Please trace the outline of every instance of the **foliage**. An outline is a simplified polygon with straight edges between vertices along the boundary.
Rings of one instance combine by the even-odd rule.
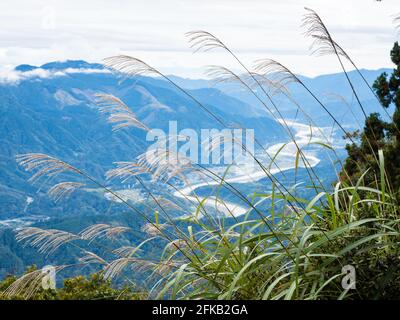
[[[137,290],[133,287],[126,286],[118,289],[112,287],[111,282],[104,279],[104,278],[99,272],[86,277],[80,276],[64,279],[62,288],[50,289],[45,290],[40,287],[30,299],[35,300],[140,300],[146,298],[146,293]],[[3,293],[8,288],[18,279],[14,276],[9,276],[0,282],[0,299],[25,299],[24,292],[10,296],[4,296]],[[33,266],[27,269],[26,274],[37,270],[36,266]]]
[[[253,70],[248,69],[224,43],[209,32],[197,31],[188,33],[192,45],[196,51],[222,49],[237,61],[245,73],[240,75],[224,67],[213,66],[211,73],[217,82],[234,82],[239,84],[265,108],[276,122],[281,124],[290,139],[273,155],[269,155],[270,163],[266,166],[253,154],[254,159],[271,187],[268,191],[245,194],[219,172],[190,163],[168,162],[153,153],[148,157],[143,153],[136,162],[120,162],[106,174],[106,178],[120,178],[124,183],[130,179],[140,183],[147,191],[148,198],[154,201],[157,209],[146,210],[125,199],[116,191],[97,180],[84,170],[45,154],[29,153],[18,157],[19,164],[27,170],[33,172],[33,178],[55,178],[59,172],[71,171],[78,178],[105,190],[128,208],[135,216],[147,221],[142,228],[145,239],[138,244],[122,236],[133,231],[129,227],[107,223],[97,223],[78,231],[71,231],[30,227],[18,230],[17,239],[47,255],[63,247],[72,246],[81,254],[79,260],[82,265],[100,265],[102,272],[88,280],[80,277],[65,282],[63,288],[53,293],[33,291],[41,276],[34,270],[19,278],[8,278],[4,283],[6,297],[33,298],[32,292],[66,299],[76,297],[84,299],[115,296],[125,297],[125,293],[110,288],[108,281],[138,272],[143,274],[149,286],[148,298],[169,299],[395,299],[400,296],[399,242],[400,238],[398,188],[398,146],[397,123],[400,118],[400,51],[397,43],[392,51],[392,61],[398,66],[388,82],[386,74],[378,78],[374,86],[377,97],[387,109],[392,102],[396,107],[392,123],[383,122],[377,112],[368,116],[343,63],[343,59],[352,64],[369,87],[362,74],[342,47],[335,41],[320,17],[313,10],[307,9],[303,22],[307,30],[306,35],[313,39],[313,52],[319,55],[332,54],[338,59],[348,83],[366,120],[364,130],[360,135],[348,133],[314,92],[294,73],[277,61],[266,59],[258,62]],[[306,91],[352,143],[346,147],[349,154],[335,187],[328,189],[305,153],[313,142],[300,143],[291,130],[290,123],[282,116],[274,98],[276,94],[290,96],[286,87],[288,83],[297,85]],[[167,208],[171,206],[179,212],[188,210],[188,206],[182,208],[179,203],[158,198],[145,184],[150,180],[158,180],[166,191],[174,192],[174,183],[185,185],[187,170],[218,181],[218,187],[212,198],[215,209],[211,211],[206,199],[191,195],[186,201],[197,206],[195,212],[171,216]],[[175,86],[178,91],[223,127],[230,127],[223,118],[155,68],[134,57],[119,56],[106,59],[106,66],[128,77],[146,74],[156,74]],[[101,105],[117,130],[130,125],[148,130],[120,99],[111,97],[112,105]],[[288,185],[282,177],[285,173],[279,167],[279,154],[286,145],[293,146],[295,177],[302,168],[306,177],[298,184]],[[238,218],[220,196],[222,188],[228,191],[246,205],[246,213]],[[323,141],[315,142],[326,154],[334,171],[341,159],[322,131]],[[343,286],[344,267],[350,265],[356,270],[355,289]],[[58,182],[55,186],[64,188],[58,196],[75,184],[75,180]],[[106,240],[119,246],[89,252],[87,246],[104,248]],[[148,245],[161,249],[156,257],[146,255]],[[318,128],[313,120],[297,103],[298,111],[310,119],[309,125]],[[304,189],[311,190],[313,196],[302,197]],[[224,206],[226,210],[221,213],[218,206]]]
[[[395,64],[395,68],[390,76],[385,72],[380,75],[373,84],[373,88],[382,106],[387,110],[390,106],[394,106],[394,112],[389,122],[383,121],[378,113],[373,113],[367,117],[363,131],[360,136],[361,140],[360,144],[354,143],[347,145],[348,157],[345,162],[344,169],[341,176],[342,180],[353,183],[361,176],[364,171],[370,168],[372,169],[368,174],[364,176],[365,184],[369,185],[373,184],[375,179],[374,174],[380,175],[377,170],[377,160],[378,150],[382,149],[385,157],[385,169],[390,187],[397,192],[400,186],[400,146],[400,62],[400,47],[397,41],[393,47],[390,54],[392,62]]]
[[[269,195],[256,195],[255,202],[262,200],[266,197],[275,199],[271,204],[271,209],[276,215],[265,219],[246,219],[235,224],[227,226],[221,221],[217,230],[198,221],[192,221],[200,227],[200,231],[189,238],[188,248],[195,248],[196,254],[189,263],[181,264],[160,286],[158,297],[193,299],[361,299],[397,299],[400,293],[399,245],[399,207],[394,196],[382,192],[383,184],[380,189],[374,189],[363,186],[361,178],[357,187],[351,187],[338,183],[333,194],[322,192],[311,200],[294,198],[286,194],[273,193]],[[344,276],[342,268],[348,264],[356,269],[356,290],[345,290],[340,283]],[[173,252],[163,258],[172,265],[177,258]],[[305,209],[291,207],[290,202],[307,204]],[[278,210],[280,201],[285,204]]]

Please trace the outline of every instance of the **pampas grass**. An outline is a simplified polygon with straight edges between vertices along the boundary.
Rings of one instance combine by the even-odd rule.
[[[117,162],[114,168],[106,172],[107,180],[119,179],[122,183],[134,178],[147,193],[152,204],[150,213],[139,208],[81,170],[48,155],[33,153],[17,156],[18,163],[27,170],[34,172],[31,182],[43,177],[55,179],[62,173],[72,173],[86,180],[85,184],[78,182],[60,182],[49,188],[48,194],[57,200],[90,183],[95,184],[113,195],[133,213],[141,216],[146,221],[140,230],[146,238],[138,245],[122,243],[120,248],[109,248],[107,258],[79,246],[79,240],[93,246],[98,241],[114,240],[133,230],[127,227],[100,223],[90,226],[75,234],[59,230],[45,230],[31,227],[18,230],[17,240],[37,248],[39,252],[50,254],[62,246],[75,245],[82,254],[79,261],[82,265],[95,264],[101,268],[105,279],[113,279],[135,272],[141,272],[148,282],[149,297],[163,299],[338,299],[362,297],[362,292],[344,290],[340,284],[343,265],[354,264],[368,271],[371,256],[378,256],[395,252],[399,237],[398,203],[385,179],[383,152],[376,158],[381,178],[376,180],[376,188],[364,186],[362,176],[356,185],[346,185],[339,181],[333,189],[326,188],[314,170],[282,115],[275,99],[275,94],[283,94],[290,98],[289,85],[296,84],[303,87],[344,133],[349,136],[338,120],[312,91],[287,67],[272,59],[258,59],[252,68],[248,68],[223,41],[207,31],[191,31],[186,34],[191,47],[197,52],[222,49],[237,61],[245,74],[238,74],[223,66],[209,66],[207,73],[216,83],[231,82],[239,84],[261,103],[274,119],[279,120],[290,140],[296,147],[296,173],[302,162],[315,195],[305,199],[299,196],[295,186],[287,185],[270,172],[272,167],[280,169],[277,160],[280,151],[275,155],[267,155],[271,163],[265,164],[254,154],[250,154],[271,184],[271,191],[246,195],[211,168],[191,163],[185,156],[165,150],[149,150],[131,161]],[[149,180],[165,185],[165,193],[177,191],[174,180],[190,186],[188,175],[194,173],[218,182],[214,212],[206,204],[207,198],[197,197],[196,212],[182,212],[186,209],[174,202],[174,197],[161,197],[147,187]],[[195,103],[217,124],[229,129],[224,121],[190,93],[154,67],[140,59],[128,56],[114,56],[104,60],[104,66],[125,77],[160,76]],[[312,53],[319,55],[335,54],[346,75],[342,57],[354,64],[347,53],[335,41],[320,16],[313,10],[307,9],[303,21],[306,36],[312,39]],[[113,126],[113,132],[128,126],[150,131],[123,101],[113,95],[102,93],[97,96],[99,110]],[[216,214],[218,205],[230,209],[219,195],[222,188],[241,201],[248,209],[243,216],[230,219]],[[31,297],[35,289],[27,283],[39,284],[38,272],[22,276],[7,293],[16,293],[19,287],[26,287],[27,297]],[[156,260],[148,258],[141,248],[148,244],[162,247]],[[326,140],[319,143],[325,152],[333,154],[332,169],[339,159],[328,138],[323,135]],[[184,214],[183,218],[169,215],[170,210]],[[312,116],[306,114],[301,106],[295,103],[302,112],[313,122]],[[208,147],[218,148],[220,141],[215,141]],[[351,80],[347,78],[354,94],[358,97]],[[361,285],[368,284],[368,278],[361,278]]]
[[[113,132],[127,127],[134,127],[148,131],[150,130],[147,126],[137,119],[136,115],[133,112],[127,105],[118,98],[112,95],[108,94],[97,94],[96,97],[100,112],[108,115],[107,121],[113,126]]]
[[[34,182],[44,176],[50,177],[54,177],[64,172],[69,172],[80,173],[77,169],[67,163],[55,158],[45,154],[37,153],[30,153],[26,154],[17,155],[16,159],[19,165],[23,167],[27,171],[31,172],[36,171],[34,175],[28,181]]]
[[[131,229],[127,227],[117,226],[113,226],[106,224],[96,224],[90,226],[86,228],[80,232],[80,236],[82,239],[91,241],[98,238],[106,238],[111,239],[121,234],[126,232],[131,231]]]
[[[58,183],[50,188],[48,191],[48,195],[56,201],[56,202],[63,198],[67,197],[73,193],[76,190],[84,186],[84,184],[75,182],[60,182],[62,183]]]
[[[79,239],[79,237],[71,233],[64,231],[52,229],[42,229],[34,227],[27,227],[19,230],[16,234],[16,239],[37,248],[40,253],[45,253],[50,254],[57,250],[60,246],[69,242]]]

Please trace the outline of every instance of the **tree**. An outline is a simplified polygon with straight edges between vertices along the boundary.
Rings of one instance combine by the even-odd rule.
[[[122,288],[115,288],[111,287],[111,282],[104,279],[101,273],[96,273],[87,277],[81,276],[65,279],[61,288],[53,290],[52,289],[46,290],[40,288],[36,292],[30,299],[37,300],[102,300],[139,300],[147,298],[147,293],[135,290],[130,286],[126,286]],[[14,276],[9,276],[0,282],[0,299],[26,299],[23,293],[5,297],[2,293],[12,284],[18,279]],[[35,265],[27,269],[26,273],[27,273],[37,270]]]
[[[375,182],[377,176],[379,176],[378,150],[384,150],[386,177],[394,191],[398,191],[400,187],[400,86],[400,47],[397,41],[390,52],[391,60],[396,65],[390,77],[387,73],[382,73],[375,81],[373,85],[373,89],[381,105],[386,109],[393,106],[394,110],[392,121],[387,122],[383,121],[378,113],[373,113],[367,117],[363,131],[359,136],[359,143],[353,143],[346,146],[348,157],[345,162],[343,170],[341,174],[341,180],[350,183],[355,183],[368,168],[369,172],[364,176],[365,184],[371,184]]]

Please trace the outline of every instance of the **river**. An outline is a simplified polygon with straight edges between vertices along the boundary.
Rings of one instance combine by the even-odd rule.
[[[218,186],[221,182],[209,179],[211,180],[192,184],[179,189],[174,192],[174,197],[185,199],[191,201],[197,207],[201,201],[204,206],[210,207],[227,216],[233,216],[237,217],[246,213],[249,208],[240,205],[236,203],[225,201],[217,201],[216,197],[211,196],[206,198],[195,195],[195,190],[204,187]],[[274,162],[280,167],[272,166],[269,172],[271,175],[281,171],[286,171],[295,168],[297,148],[293,140],[286,143],[278,143],[270,146],[265,150],[272,158],[279,150],[279,153]],[[322,142],[327,143],[326,138],[326,128],[315,127],[292,121],[285,120],[294,136],[298,147],[301,148],[306,146],[313,142]],[[238,183],[243,184],[256,182],[267,177],[265,172],[258,166],[254,165],[251,170],[241,170],[247,171],[232,177],[227,177],[224,181],[231,183]],[[315,166],[321,161],[312,151],[302,151],[311,167]],[[304,167],[301,160],[299,160],[299,167]],[[270,163],[263,163],[267,168]],[[283,124],[283,120],[278,121]]]

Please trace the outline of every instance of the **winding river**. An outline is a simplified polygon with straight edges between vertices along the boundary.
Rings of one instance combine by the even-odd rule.
[[[204,206],[212,207],[219,212],[228,216],[239,216],[245,214],[249,209],[233,202],[219,201],[213,196],[204,198],[199,196],[195,196],[196,189],[207,186],[219,185],[221,181],[209,180],[211,181],[195,183],[184,187],[174,192],[174,197],[185,199],[190,201],[197,207],[201,200]],[[297,148],[294,142],[292,141],[285,143],[277,143],[265,149],[272,158],[279,150],[279,153],[275,160],[279,168],[270,168],[270,174],[275,174],[280,171],[286,171],[295,168]],[[286,120],[286,123],[294,134],[297,145],[301,148],[307,145],[311,142],[319,141],[319,142],[327,140],[322,133],[324,129]],[[261,168],[254,166],[250,172],[246,172],[235,176],[226,178],[225,181],[229,183],[251,183],[256,182],[266,177],[265,173]],[[303,152],[311,167],[315,166],[321,161],[312,152],[304,151]],[[268,168],[268,162],[263,164]],[[283,119],[279,121],[283,124]],[[299,166],[301,165],[301,161],[299,161]]]

